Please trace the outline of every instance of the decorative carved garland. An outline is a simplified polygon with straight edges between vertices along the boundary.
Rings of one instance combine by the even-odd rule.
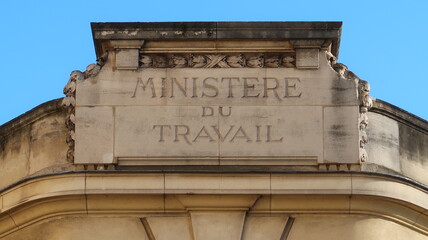
[[[67,115],[65,124],[68,130],[66,140],[68,147],[67,155],[66,157],[68,162],[73,163],[74,161],[75,135],[75,116],[76,94],[76,90],[77,82],[97,75],[107,60],[108,52],[107,52],[98,59],[96,64],[91,64],[87,66],[85,72],[77,71],[72,71],[68,82],[64,88],[63,93],[67,96],[62,100],[62,104],[67,110]]]
[[[327,53],[327,58],[332,64],[333,69],[339,74],[341,80],[345,80],[354,81],[357,85],[358,89],[359,109],[360,114],[359,115],[359,158],[360,162],[366,162],[368,159],[368,155],[365,149],[365,146],[368,142],[367,132],[366,132],[368,124],[368,119],[367,114],[368,110],[372,107],[373,103],[371,97],[369,96],[370,90],[370,86],[368,82],[360,79],[358,76],[351,71],[349,71],[347,66],[340,63],[336,63],[336,58],[335,60],[334,55],[332,59]]]
[[[294,53],[280,54],[274,54],[270,53],[262,54],[238,54],[233,54],[141,54],[139,62],[141,68],[242,68],[246,67],[251,68],[260,68],[264,67],[269,68],[281,68],[279,67],[291,68],[295,68],[295,57]]]

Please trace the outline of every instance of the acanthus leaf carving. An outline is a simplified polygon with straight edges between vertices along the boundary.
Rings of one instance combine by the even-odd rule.
[[[283,67],[288,68],[295,68],[295,57],[294,53],[242,53],[218,54],[198,53],[193,54],[140,54],[140,68],[167,68],[165,67],[173,68],[247,68],[279,68]]]
[[[368,160],[368,156],[365,146],[368,142],[367,132],[368,122],[368,118],[367,113],[372,106],[372,98],[369,96],[370,92],[370,86],[368,82],[361,79],[355,74],[351,71],[349,71],[347,66],[340,63],[336,63],[336,59],[333,55],[329,56],[327,53],[327,59],[332,63],[332,67],[338,74],[341,80],[355,81],[358,90],[359,114],[359,158],[360,162],[365,162]]]
[[[63,90],[63,92],[66,96],[62,99],[62,106],[66,107],[67,115],[65,123],[68,130],[66,141],[68,148],[66,156],[68,162],[73,163],[74,161],[75,137],[75,127],[76,119],[75,115],[76,95],[76,89],[78,82],[97,75],[100,71],[103,66],[106,62],[108,57],[108,51],[101,56],[101,57],[97,59],[97,63],[88,65],[84,72],[78,71],[72,71],[70,75],[69,79],[66,85]]]

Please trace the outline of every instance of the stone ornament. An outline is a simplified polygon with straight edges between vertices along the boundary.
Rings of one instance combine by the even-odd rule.
[[[88,78],[96,76],[99,72],[107,60],[108,54],[107,52],[98,59],[96,64],[89,64],[84,72],[79,71],[75,71],[71,72],[69,80],[65,87],[64,86],[63,93],[67,96],[63,98],[62,104],[67,110],[67,115],[65,124],[68,130],[66,141],[68,146],[67,156],[66,157],[68,162],[73,163],[74,161],[75,137],[75,119],[76,121],[75,112],[76,99],[75,101],[76,93],[76,87],[78,81],[82,81]]]
[[[140,68],[246,68],[279,68],[283,67],[288,68],[295,68],[295,57],[293,53],[270,54],[262,54],[251,54],[168,54],[164,55],[158,54],[140,54]]]
[[[365,146],[368,142],[367,132],[366,132],[368,124],[368,118],[367,113],[373,104],[372,99],[369,95],[370,91],[370,86],[368,82],[360,79],[358,76],[351,71],[349,71],[346,65],[339,63],[335,63],[336,59],[328,56],[328,53],[327,56],[329,62],[334,63],[332,66],[333,68],[338,74],[341,80],[354,81],[357,85],[358,89],[359,111],[360,112],[359,119],[359,156],[360,162],[366,162],[368,159],[368,155],[365,149]]]

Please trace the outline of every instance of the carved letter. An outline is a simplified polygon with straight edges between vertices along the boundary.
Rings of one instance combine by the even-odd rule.
[[[227,138],[227,137],[231,131],[234,127],[234,125],[230,125],[230,127],[228,131],[224,137],[222,134],[221,135],[219,128],[218,130],[218,126],[213,125],[212,127],[218,136],[218,137],[221,142],[224,142],[225,138]]]
[[[171,129],[171,125],[153,125],[153,130],[157,127],[161,128],[160,129],[160,137],[158,142],[164,142],[164,128],[166,127],[170,129]]]
[[[189,128],[187,125],[175,125],[175,137],[174,142],[179,142],[178,137],[179,135],[183,136],[183,137],[188,144],[191,145],[190,141],[188,140]],[[179,133],[179,128],[184,128],[185,132],[183,133]]]
[[[230,142],[234,142],[234,141],[235,138],[239,138],[246,139],[247,142],[251,142],[252,141],[251,138],[250,138],[242,127],[241,125],[237,131],[236,131],[235,135],[231,138]],[[241,133],[241,135],[238,135],[238,133]]]
[[[250,89],[254,90],[255,86],[254,84],[248,84],[247,80],[254,79],[252,80],[256,80],[256,82],[258,82],[258,78],[254,77],[245,77],[243,78],[244,82],[244,91],[243,98],[252,97],[257,97],[261,94],[259,93],[258,93],[255,95],[248,95],[248,89]],[[266,93],[266,90],[265,91]]]
[[[208,77],[203,80],[203,87],[206,88],[212,89],[215,92],[211,95],[209,95],[205,93],[205,90],[202,94],[202,97],[206,96],[209,97],[216,97],[218,95],[219,91],[217,87],[211,84],[208,84],[207,81],[211,79],[215,81],[216,83],[218,80],[217,78],[209,77]]]
[[[223,113],[223,108],[221,105],[219,108],[219,114],[222,116],[230,116],[231,114],[231,108],[229,105],[229,110],[228,114]]]
[[[214,115],[214,111],[212,107],[204,107],[203,105],[202,110],[202,117],[208,116],[212,116]]]
[[[282,142],[283,138],[282,136],[280,139],[272,140],[271,137],[271,127],[273,126],[269,125],[266,125],[267,131],[267,137],[266,142]]]
[[[237,80],[239,83],[240,78],[239,80],[239,77],[231,77],[229,78],[222,78],[221,81],[222,83],[224,80],[228,80],[228,87],[229,89],[228,98],[233,98],[233,92],[232,88],[233,90],[232,80]]]
[[[203,126],[193,141],[194,142],[196,142],[198,138],[205,138],[209,139],[209,142],[213,142],[215,141],[211,135],[209,133],[205,127],[206,126]],[[206,135],[201,135],[202,133],[203,131],[205,134]]]
[[[193,83],[192,86],[193,84],[192,89],[192,98],[196,98],[197,96],[197,86],[196,82],[198,78],[196,77],[192,78],[193,81],[191,82]]]
[[[268,90],[274,91],[273,92],[274,94],[277,99],[281,101],[282,100],[279,96],[276,90],[279,86],[278,80],[275,78],[263,78],[264,80],[264,93],[263,97],[268,97]],[[268,80],[270,79],[274,80],[275,84],[275,86],[273,87],[268,87]]]
[[[261,126],[260,125],[256,125],[256,142],[261,142],[260,135],[260,130]]]
[[[184,87],[179,83],[175,77],[171,78],[171,96],[170,96],[171,98],[174,97],[174,85],[177,85],[179,90],[182,92],[185,97],[187,97],[187,79],[185,76],[184,81]]]
[[[167,84],[167,80],[166,78],[162,78],[162,90],[160,98],[161,96],[161,98],[166,97],[167,91],[167,86],[166,82]]]
[[[145,91],[147,86],[150,84],[150,86],[152,93],[152,98],[154,98],[156,97],[155,86],[154,88],[153,78],[148,78],[148,79],[145,84],[140,77],[139,79],[138,77],[136,85],[134,92],[132,96],[132,98],[135,98],[136,96],[137,89],[140,83],[143,90],[144,91]]]
[[[300,80],[299,78],[285,78],[285,86],[284,84],[285,89],[284,98],[291,97],[300,97],[302,93],[301,90],[296,89],[300,86]],[[295,84],[292,84],[293,82]],[[289,90],[292,89],[294,90]],[[290,83],[291,81],[292,83]],[[297,85],[298,83],[299,85]]]

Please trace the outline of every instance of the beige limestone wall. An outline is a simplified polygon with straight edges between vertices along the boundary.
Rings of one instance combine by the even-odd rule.
[[[348,216],[344,215],[340,216],[326,216],[318,215],[316,216],[305,216],[297,217],[289,236],[288,240],[344,240],[384,240],[401,239],[424,240],[428,238],[427,236],[408,228],[393,222],[384,219],[368,216]]]
[[[54,172],[63,171],[70,169],[70,165],[66,160],[67,145],[65,141],[66,136],[65,119],[65,113],[59,106],[59,101],[55,100],[41,105],[38,107],[10,122],[0,126],[0,189],[12,184],[26,177]]]
[[[387,114],[381,114],[377,112],[370,112],[368,115],[369,119],[368,132],[368,143],[366,146],[369,157],[367,162],[363,164],[362,170],[373,172],[380,172],[404,175],[423,184],[428,185],[428,178],[425,176],[428,171],[428,132],[424,125],[428,125],[426,121],[419,119],[407,113],[401,117],[400,114],[404,110],[396,109],[391,109],[397,112],[391,115]],[[396,108],[391,105],[390,108]]]

